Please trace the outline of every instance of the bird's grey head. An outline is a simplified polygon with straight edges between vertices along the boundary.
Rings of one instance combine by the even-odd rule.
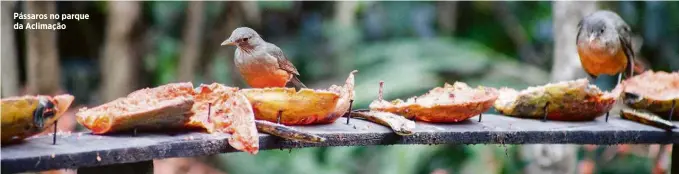
[[[240,28],[235,29],[227,40],[226,40],[220,45],[234,45],[240,47],[250,47],[255,46],[261,42],[262,40],[261,38],[256,31],[250,28],[246,27],[238,27]]]
[[[608,48],[617,47],[619,44],[619,37],[618,28],[623,26],[617,26],[624,22],[616,13],[605,10],[596,12],[584,17],[579,24],[580,29],[578,39],[579,43],[583,42],[590,43],[586,45],[594,46],[600,48]]]

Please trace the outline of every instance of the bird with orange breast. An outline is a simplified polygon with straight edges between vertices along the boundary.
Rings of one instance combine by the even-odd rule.
[[[577,48],[581,63],[584,69],[593,80],[603,74],[610,75],[614,75],[618,74],[618,85],[622,79],[623,72],[628,72],[627,77],[633,76],[634,66],[635,61],[631,43],[631,29],[620,16],[613,12],[605,10],[595,12],[585,17],[578,23]]]
[[[299,73],[292,63],[286,57],[281,49],[275,45],[264,41],[255,30],[247,27],[241,27],[234,30],[229,38],[220,45],[228,45],[237,46],[235,53],[235,65],[246,82],[249,86],[255,88],[278,87],[292,86],[296,88],[307,88],[297,77]]]
[[[618,74],[617,84],[621,83],[623,74],[626,70],[628,78],[634,75],[634,65],[635,61],[634,54],[631,43],[631,29],[621,17],[613,12],[605,10],[601,10],[584,17],[578,24],[578,32],[576,38],[577,49],[582,66],[592,79],[595,79],[602,74],[611,75]],[[608,121],[609,114],[607,111],[605,120]]]

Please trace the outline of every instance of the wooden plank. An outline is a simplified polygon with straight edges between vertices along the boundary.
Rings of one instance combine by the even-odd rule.
[[[671,132],[621,119],[617,116],[611,116],[608,122],[604,122],[603,116],[592,122],[565,122],[532,120],[485,114],[482,122],[477,122],[477,117],[457,124],[433,124],[418,122],[413,135],[402,137],[397,135],[386,127],[354,118],[348,126],[343,118],[329,125],[302,126],[296,128],[328,138],[326,142],[316,144],[298,143],[262,134],[260,136],[260,149],[295,148],[329,146],[355,146],[405,144],[604,144],[679,144],[679,129]],[[51,145],[52,139],[48,136],[34,137],[19,145],[8,146],[1,149],[2,172],[6,173],[55,169],[88,167],[124,163],[128,163],[173,157],[202,156],[235,151],[225,141],[230,135],[214,135],[198,132],[163,134],[141,133],[136,136],[126,135],[108,135],[102,136],[85,133],[80,136],[76,133],[68,135],[59,135],[57,145]]]
[[[129,174],[153,174],[153,161],[142,161],[140,162],[115,164],[102,166],[86,167],[82,167],[77,169],[77,174],[122,174],[120,173]]]

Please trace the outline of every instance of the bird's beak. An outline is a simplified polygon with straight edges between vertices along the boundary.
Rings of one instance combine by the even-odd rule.
[[[595,40],[596,39],[596,35],[594,34],[590,34],[588,38],[588,41],[591,42]]]
[[[236,45],[235,42],[234,42],[229,39],[225,40],[225,41],[221,43],[221,46],[229,45],[232,46]]]

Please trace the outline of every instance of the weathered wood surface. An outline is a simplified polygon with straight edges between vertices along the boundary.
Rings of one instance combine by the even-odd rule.
[[[413,135],[401,137],[392,132],[388,127],[352,118],[351,124],[347,125],[344,117],[332,124],[298,127],[298,129],[311,132],[327,138],[325,142],[316,144],[298,143],[262,134],[260,140],[260,149],[294,148],[328,146],[352,146],[406,144],[604,144],[679,144],[679,129],[671,132],[622,119],[618,116],[611,116],[607,124],[602,117],[590,122],[564,122],[532,120],[485,114],[482,122],[477,122],[478,117],[456,124],[431,124],[418,122]],[[81,135],[75,133],[68,135],[63,134],[58,136],[57,145],[51,145],[52,137],[44,136],[32,138],[21,144],[2,147],[1,152],[2,173],[7,173],[53,169],[87,167],[134,162],[173,157],[201,156],[235,151],[227,144],[228,135],[213,135],[197,132],[167,134],[151,133],[141,133],[136,136],[126,135],[110,135],[102,136],[85,133]]]

